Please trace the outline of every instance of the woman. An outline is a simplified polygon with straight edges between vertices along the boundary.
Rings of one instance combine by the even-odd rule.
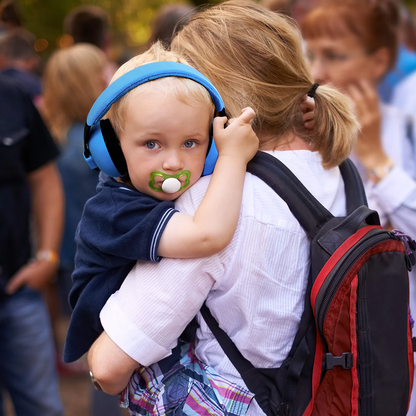
[[[82,158],[83,148],[83,134],[85,120],[92,105],[97,98],[106,87],[104,72],[107,62],[105,55],[99,48],[89,44],[79,44],[56,51],[50,58],[46,66],[44,74],[44,89],[41,110],[50,131],[61,148],[62,153],[58,162],[58,166],[62,177],[64,187],[66,204],[65,226],[60,259],[60,276],[64,291],[65,304],[72,283],[71,276],[74,267],[75,245],[74,239],[76,227],[80,219],[84,204],[94,194],[98,179],[97,173],[90,170]]]
[[[101,312],[101,320],[106,331],[91,348],[89,355],[90,368],[98,382],[107,392],[115,394],[126,386],[133,370],[140,364],[148,365],[168,356],[186,325],[198,312],[205,298],[208,306],[242,353],[257,367],[278,366],[287,355],[298,327],[301,316],[309,266],[309,242],[303,230],[281,198],[257,177],[247,174],[239,223],[233,239],[229,246],[218,255],[206,259],[162,261],[155,265],[137,263],[118,293],[112,296]],[[319,87],[315,93],[315,127],[310,131],[304,128],[300,103],[314,84],[303,55],[300,37],[294,25],[282,16],[270,12],[251,2],[232,1],[223,3],[194,16],[173,40],[172,48],[211,80],[223,97],[227,111],[233,118],[239,114],[241,106],[251,106],[257,113],[252,125],[259,138],[261,149],[282,160],[323,204],[336,215],[345,215],[345,199],[344,186],[338,166],[350,153],[357,129],[356,121],[345,97],[330,87]],[[220,375],[241,386],[242,380],[203,321],[199,319],[199,328],[196,355]],[[205,192],[209,181],[208,177],[200,180],[176,202],[180,210],[189,213],[194,212]],[[253,400],[248,411],[251,416],[264,414]],[[136,300],[135,294],[140,293],[140,301]]]
[[[397,3],[389,0],[365,2],[358,0],[344,2],[330,1],[311,12],[302,23],[302,33],[305,40],[312,74],[317,81],[324,84],[330,83],[348,95],[354,105],[361,127],[357,142],[354,148],[353,158],[361,174],[366,190],[369,207],[377,210],[385,227],[398,228],[414,238],[416,234],[416,145],[412,118],[391,107],[381,104],[377,92],[377,85],[384,75],[394,66],[397,54],[399,12]],[[416,311],[416,277],[414,271],[410,276],[410,311]],[[416,398],[414,394],[410,404],[409,414],[414,415],[416,411]]]

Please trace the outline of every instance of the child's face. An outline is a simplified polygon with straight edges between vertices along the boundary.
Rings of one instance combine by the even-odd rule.
[[[199,179],[203,170],[209,142],[209,130],[212,119],[212,107],[203,102],[193,102],[191,106],[180,101],[172,94],[166,94],[156,90],[133,95],[129,98],[123,111],[124,127],[119,136],[121,147],[126,160],[131,183],[139,191],[161,200],[172,200],[177,198]],[[182,189],[174,193],[168,193],[153,190],[160,188],[164,178],[153,173],[158,171],[168,175],[176,175],[183,171],[190,171],[189,185],[185,186],[186,174],[179,177]]]

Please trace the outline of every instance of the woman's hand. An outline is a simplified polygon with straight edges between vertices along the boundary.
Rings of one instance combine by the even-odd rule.
[[[383,150],[381,138],[381,121],[382,119],[379,104],[379,99],[377,91],[371,84],[366,81],[362,81],[357,84],[350,85],[347,89],[347,94],[351,100],[356,114],[361,126],[361,130],[358,136],[354,150],[356,155],[359,160],[367,170],[369,172],[374,171],[391,163],[390,159]]]

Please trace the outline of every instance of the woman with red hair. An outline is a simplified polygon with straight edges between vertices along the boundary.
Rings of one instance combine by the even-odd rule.
[[[389,0],[348,0],[342,3],[329,0],[306,16],[302,24],[302,33],[305,41],[312,74],[316,81],[322,84],[331,84],[346,94],[350,98],[361,125],[361,131],[356,142],[352,156],[360,171],[367,190],[370,205],[379,211],[384,225],[389,224],[395,228],[399,228],[416,237],[416,173],[415,142],[412,132],[412,124],[407,117],[395,109],[380,103],[376,88],[378,83],[387,71],[392,68],[396,60],[398,45],[397,27],[399,19],[399,11],[396,2]]]

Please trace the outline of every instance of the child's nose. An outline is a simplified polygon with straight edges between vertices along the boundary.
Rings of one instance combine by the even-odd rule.
[[[175,151],[170,151],[166,156],[163,163],[163,170],[166,171],[178,171],[183,169],[183,163],[179,153]]]

